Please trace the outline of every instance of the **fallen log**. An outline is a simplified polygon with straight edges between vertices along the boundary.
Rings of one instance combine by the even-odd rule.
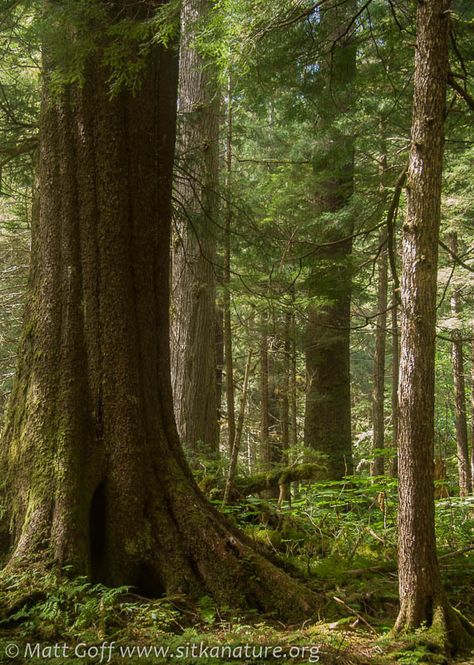
[[[267,472],[263,472],[247,476],[238,476],[235,478],[231,496],[228,498],[233,502],[241,500],[250,495],[257,495],[266,490],[285,487],[291,482],[320,481],[325,480],[325,467],[320,463],[307,463],[281,468],[277,468]],[[217,477],[209,476],[204,478],[200,483],[201,490],[206,494],[212,498],[222,498],[224,490],[225,479]]]

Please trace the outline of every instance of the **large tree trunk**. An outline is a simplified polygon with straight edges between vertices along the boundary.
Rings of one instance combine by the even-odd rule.
[[[178,132],[179,159],[176,176],[176,192],[179,202],[176,217],[176,237],[173,242],[172,261],[172,312],[171,363],[175,416],[181,440],[192,456],[199,454],[210,456],[218,454],[218,404],[216,380],[216,343],[210,331],[215,330],[217,324],[215,294],[216,237],[218,204],[219,99],[213,70],[201,55],[195,42],[198,24],[209,11],[209,0],[184,0],[181,13],[181,27],[180,70],[178,104],[179,117]]]
[[[46,83],[42,103],[39,214],[34,230],[30,296],[16,384],[10,405],[0,461],[8,516],[2,521],[10,530],[9,565],[42,559],[60,566],[71,565],[75,571],[111,585],[135,585],[145,594],[176,593],[209,594],[225,606],[251,606],[295,619],[312,607],[313,596],[252,548],[250,542],[213,509],[196,487],[180,447],[173,415],[169,354],[169,264],[171,183],[175,124],[176,68],[172,53],[156,46],[145,56],[140,84],[134,94],[125,89],[110,99],[107,69],[96,59],[85,68],[83,87],[69,86],[59,95],[52,96]],[[130,20],[147,19],[156,7],[155,2],[121,3],[113,9],[122,18],[130,11]]]
[[[331,164],[331,172],[318,183],[319,213],[325,215],[324,227],[319,241],[324,243],[315,256],[311,280],[311,293],[323,303],[309,307],[306,334],[306,354],[307,386],[304,436],[306,445],[325,455],[329,479],[337,480],[352,472],[350,369],[350,313],[352,280],[350,263],[352,247],[353,219],[348,219],[342,224],[338,216],[348,203],[353,191],[354,155],[354,137],[342,133],[337,127],[337,113],[347,110],[355,75],[356,50],[351,31],[346,28],[355,6],[351,3],[333,3],[322,11],[322,26],[331,49],[330,62],[324,63],[327,80],[327,94],[331,99],[323,119],[332,138],[321,149],[325,154],[321,162],[326,165]],[[328,222],[330,213],[334,214],[333,220]]]
[[[455,418],[459,487],[460,496],[467,496],[471,490],[471,474],[469,454],[466,406],[466,395],[464,373],[463,344],[461,331],[455,329],[452,333],[452,347],[451,351],[453,368],[453,380],[455,391]],[[451,298],[451,314],[457,320],[461,313],[461,306],[459,289],[455,285]],[[450,244],[452,252],[457,256],[458,250],[457,234],[453,232],[450,237]]]
[[[433,470],[434,444],[434,383],[437,270],[446,87],[448,63],[448,33],[450,0],[418,2],[414,89],[414,101],[410,155],[407,182],[408,197],[406,218],[403,230],[403,267],[401,289],[402,310],[401,329],[399,452],[399,542],[398,546],[400,610],[395,629],[399,631],[416,629],[423,624],[435,627],[446,641],[450,631],[453,642],[462,640],[462,628],[457,617],[448,606],[441,581],[436,552]]]

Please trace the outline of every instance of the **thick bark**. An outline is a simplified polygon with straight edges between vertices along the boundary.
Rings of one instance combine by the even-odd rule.
[[[373,462],[371,466],[371,474],[375,476],[384,474],[384,455],[378,452],[384,448],[385,444],[384,404],[385,392],[385,361],[387,314],[388,261],[386,244],[387,236],[385,229],[380,235],[380,254],[378,260],[377,310],[374,359],[372,416],[373,422],[373,448],[375,452]]]
[[[176,231],[172,254],[172,309],[171,354],[172,380],[176,423],[182,442],[193,457],[200,454],[215,456],[218,452],[219,431],[217,418],[218,404],[216,378],[217,361],[215,340],[210,332],[217,327],[215,292],[216,236],[218,204],[219,99],[213,70],[201,55],[195,43],[198,25],[210,8],[209,0],[185,0],[181,12],[180,72],[178,102],[178,144],[179,156],[175,186],[179,204],[176,216]]]
[[[34,230],[30,296],[16,384],[10,406],[0,460],[9,514],[3,522],[10,531],[9,566],[41,559],[112,585],[134,585],[147,594],[172,593],[208,594],[229,607],[250,606],[296,619],[312,607],[313,596],[268,561],[207,502],[195,484],[180,447],[173,415],[169,354],[169,268],[171,181],[174,145],[176,68],[173,54],[156,45],[145,57],[139,89],[133,94],[125,89],[110,99],[107,81],[109,72],[97,60],[88,64],[82,87],[68,86],[62,94],[51,97],[46,84],[42,103],[39,214]],[[121,18],[130,10],[130,19],[148,18],[156,3],[142,2],[138,11],[135,3],[121,3],[116,9]]]
[[[453,368],[453,380],[455,391],[455,418],[459,487],[460,496],[467,496],[471,490],[471,473],[469,455],[466,404],[466,395],[464,373],[463,344],[461,332],[453,329],[452,336],[452,347],[451,351]],[[451,314],[457,320],[461,313],[460,295],[458,287],[454,287],[451,299]],[[450,237],[450,246],[453,253],[458,254],[457,234],[453,232]]]
[[[407,212],[403,230],[403,267],[401,287],[402,312],[401,329],[399,452],[399,541],[398,546],[400,609],[395,631],[413,630],[425,623],[440,632],[442,641],[447,643],[449,632],[453,642],[459,642],[463,632],[457,617],[448,606],[442,586],[436,552],[433,470],[434,444],[434,379],[437,270],[446,87],[448,60],[448,33],[450,0],[434,0],[418,3],[412,131],[407,186],[408,193]]]
[[[330,63],[326,62],[327,94],[332,100],[324,120],[331,133],[331,139],[326,146],[320,146],[326,153],[323,162],[332,166],[328,178],[319,183],[318,210],[328,218],[331,212],[335,217],[332,223],[326,220],[321,239],[325,245],[316,255],[317,264],[312,267],[312,294],[323,303],[309,307],[306,334],[306,367],[308,380],[307,387],[304,436],[306,445],[324,454],[327,462],[328,478],[336,480],[352,472],[350,373],[350,312],[352,281],[350,262],[352,246],[353,219],[341,223],[338,215],[347,205],[353,191],[354,153],[354,138],[340,132],[337,127],[337,112],[348,111],[355,74],[356,49],[350,30],[346,31],[347,23],[355,6],[351,3],[329,5],[322,13],[322,22],[329,43],[333,45]]]

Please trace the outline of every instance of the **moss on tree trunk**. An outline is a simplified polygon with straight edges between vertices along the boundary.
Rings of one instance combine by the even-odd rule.
[[[45,82],[41,119],[40,198],[34,227],[29,301],[17,375],[1,449],[1,467],[5,480],[4,497],[8,510],[3,528],[9,532],[9,567],[39,560],[61,567],[71,565],[74,571],[110,585],[133,585],[146,594],[176,593],[211,594],[219,604],[231,607],[253,607],[294,620],[312,611],[315,597],[265,558],[207,502],[193,480],[181,450],[173,415],[169,353],[169,266],[171,179],[173,162],[177,71],[175,54],[157,46],[146,56],[136,92],[124,90],[110,98],[107,69],[97,57],[85,67],[83,87],[69,86],[54,96]],[[131,3],[117,3],[117,16],[130,11],[130,20],[148,19],[155,2]]]
[[[401,286],[402,313],[401,328],[401,352],[399,397],[400,401],[398,446],[399,450],[399,567],[400,611],[395,627],[395,632],[411,631],[425,625],[440,638],[443,643],[454,648],[464,646],[473,628],[449,607],[442,585],[436,551],[433,470],[434,446],[434,384],[437,269],[444,131],[444,115],[448,61],[449,0],[434,0],[429,3],[418,3],[412,141],[407,179],[408,197],[406,218],[403,231],[403,270]]]

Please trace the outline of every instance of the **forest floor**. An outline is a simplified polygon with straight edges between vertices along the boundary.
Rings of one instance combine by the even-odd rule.
[[[354,665],[369,663],[376,665],[442,665],[448,661],[428,632],[422,630],[395,640],[389,635],[398,612],[398,581],[395,563],[396,557],[395,496],[391,488],[384,488],[384,502],[380,503],[380,488],[362,483],[344,494],[329,487],[318,489],[282,511],[262,509],[262,504],[254,500],[226,509],[230,517],[254,539],[265,543],[281,561],[294,567],[304,583],[314,590],[320,601],[317,616],[300,625],[284,625],[271,617],[224,611],[205,595],[196,604],[183,597],[150,600],[137,595],[133,589],[109,589],[100,585],[93,585],[83,578],[69,579],[40,571],[29,571],[10,577],[0,573],[0,664],[50,663],[57,665],[93,663],[119,665],[155,665],[176,662],[180,665],[251,665],[311,663]],[[458,499],[448,498],[438,502],[436,512],[440,567],[451,604],[472,620],[474,616],[474,583],[473,506]],[[453,661],[457,665],[474,665],[474,654],[461,656]]]
[[[397,614],[397,577],[387,564],[365,570],[355,568],[345,572],[335,565],[332,577],[330,561],[326,561],[320,572],[307,581],[321,597],[320,618],[297,626],[286,626],[267,617],[252,615],[223,615],[207,596],[194,606],[181,598],[151,601],[138,596],[128,590],[113,590],[89,584],[83,579],[60,582],[52,576],[40,580],[17,580],[17,594],[29,584],[31,603],[16,603],[16,612],[4,621],[0,639],[0,664],[51,663],[57,665],[93,663],[110,663],[114,665],[177,663],[181,665],[273,664],[283,659],[285,663],[373,664],[438,665],[447,662],[434,643],[424,637],[423,632],[395,641],[388,634]],[[442,566],[444,579],[452,603],[468,616],[474,616],[474,551],[446,557]],[[470,659],[467,655],[453,661],[460,665],[474,664],[474,653]]]

